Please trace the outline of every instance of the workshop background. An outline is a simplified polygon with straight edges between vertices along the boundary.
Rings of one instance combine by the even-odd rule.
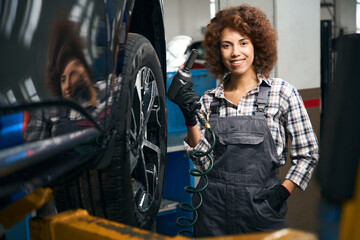
[[[167,43],[178,35],[190,36],[193,41],[201,41],[206,25],[218,10],[246,3],[258,7],[265,12],[276,30],[278,35],[278,60],[271,75],[286,80],[298,89],[306,106],[318,139],[320,139],[321,87],[321,20],[327,20],[332,25],[330,31],[332,39],[344,34],[351,34],[357,31],[356,21],[360,14],[357,10],[360,1],[352,0],[336,0],[332,1],[310,0],[294,1],[280,0],[164,0],[164,18],[166,39]],[[319,232],[319,205],[321,201],[319,184],[315,172],[313,178],[305,192],[296,190],[288,201],[288,209],[287,219],[289,227],[312,232]],[[279,171],[283,178],[291,165],[289,160],[287,165]]]
[[[84,127],[88,135],[72,138],[73,142],[67,142],[68,136],[76,136],[71,130],[61,138],[56,135],[38,139],[33,143],[24,141],[22,133],[29,121],[28,109],[13,114],[13,106],[6,108],[0,116],[0,130],[8,123],[15,123],[16,143],[0,133],[0,159],[10,160],[1,170],[11,172],[0,176],[0,240],[29,240],[31,232],[32,239],[49,239],[48,234],[53,235],[51,239],[89,239],[86,234],[102,239],[100,235],[119,239],[129,236],[136,238],[172,239],[180,230],[179,217],[192,217],[192,213],[180,210],[182,203],[191,203],[191,194],[184,191],[185,186],[195,187],[199,178],[188,174],[195,167],[184,151],[183,141],[186,131],[183,116],[178,106],[166,99],[165,91],[183,66],[193,47],[200,51],[190,71],[196,94],[202,95],[204,91],[215,87],[219,82],[205,68],[201,43],[206,26],[218,10],[246,3],[259,8],[265,12],[278,34],[278,60],[270,76],[285,79],[298,89],[302,97],[320,144],[320,162],[306,191],[296,190],[288,200],[287,220],[289,228],[260,239],[281,238],[289,232],[288,239],[295,239],[291,234],[302,235],[304,239],[335,240],[360,239],[360,163],[360,125],[356,123],[360,116],[358,95],[360,68],[360,33],[360,14],[360,0],[137,0],[134,9],[110,5],[116,1],[93,1],[87,6],[83,0],[60,1],[57,6],[41,1],[30,1],[26,6],[34,6],[35,14],[44,13],[31,49],[20,60],[29,61],[29,69],[34,76],[42,76],[25,79],[33,85],[26,87],[23,79],[1,77],[1,83],[10,88],[0,87],[0,101],[5,92],[10,104],[17,103],[15,96],[28,98],[31,105],[48,93],[44,86],[43,71],[39,66],[41,55],[43,64],[47,64],[46,55],[47,51],[36,38],[48,37],[47,31],[40,31],[44,26],[48,26],[49,9],[57,12],[59,6],[73,7],[72,21],[99,31],[99,38],[93,38],[91,34],[85,34],[85,40],[89,40],[87,47],[97,46],[99,51],[91,60],[101,82],[108,77],[108,71],[99,71],[112,66],[120,76],[119,81],[129,81],[129,88],[121,88],[120,97],[113,103],[125,107],[120,109],[110,106],[96,116],[102,121],[70,121],[73,125]],[[1,50],[2,64],[12,67],[1,69],[0,73],[18,73],[11,63],[15,59],[6,57],[15,50],[23,51],[16,46],[24,44],[7,37],[2,39],[1,34],[7,35],[14,25],[12,20],[4,29],[6,16],[15,16],[17,1],[0,4],[0,13],[13,13],[0,18],[0,39],[6,41],[5,47],[14,46],[7,51]],[[143,48],[148,50],[156,47],[140,58],[156,64],[159,57],[161,65],[150,65],[151,72],[157,73],[151,81],[152,88],[148,87],[149,74],[142,74],[144,69],[137,59]],[[115,139],[125,137],[109,130],[112,122],[121,124],[119,133],[131,132],[131,139],[115,144],[120,150],[113,148]],[[113,18],[125,8],[118,20],[119,26],[95,20],[90,27],[87,15],[95,8],[93,17],[102,16],[111,23]],[[50,142],[50,148],[34,153],[33,148],[20,148],[24,145],[41,148],[43,142]],[[110,40],[107,30],[113,33],[113,38],[119,45],[111,50],[112,46],[103,43]],[[112,64],[106,54],[118,54],[112,60],[135,64]],[[283,179],[291,165],[290,160],[279,171]],[[43,154],[38,162],[24,166],[17,163],[34,159],[38,160],[39,153]],[[126,30],[128,13],[132,13],[128,37]],[[16,18],[22,20],[29,15],[23,10]],[[141,127],[137,127],[143,116],[150,116]],[[116,109],[109,118],[104,118],[111,109]],[[80,36],[83,31],[77,31],[69,37]],[[21,28],[14,28],[14,32],[23,34]],[[36,51],[37,60],[33,61],[32,51]],[[20,155],[8,150],[19,149]],[[69,210],[61,213],[61,204],[65,204],[64,210]],[[42,71],[32,71],[34,65]],[[44,8],[35,6],[43,2]],[[150,115],[144,114],[143,109],[148,110]],[[117,27],[122,31],[111,31]],[[143,148],[143,141],[147,143],[147,147]],[[84,57],[82,52],[76,56]],[[86,54],[90,48],[84,48]],[[82,238],[75,234],[84,234]],[[245,235],[238,239],[247,239]],[[70,216],[76,220],[69,221]]]

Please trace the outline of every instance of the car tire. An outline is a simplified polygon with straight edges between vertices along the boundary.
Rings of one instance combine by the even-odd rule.
[[[124,51],[125,55],[122,73],[121,87],[115,117],[114,130],[116,130],[114,147],[109,149],[112,153],[112,159],[109,166],[100,170],[88,170],[77,179],[68,185],[58,189],[54,192],[57,211],[80,208],[86,209],[93,215],[124,223],[130,225],[146,229],[150,229],[153,225],[160,206],[165,172],[167,132],[167,127],[164,80],[159,61],[157,55],[150,42],[144,37],[138,34],[129,33]]]

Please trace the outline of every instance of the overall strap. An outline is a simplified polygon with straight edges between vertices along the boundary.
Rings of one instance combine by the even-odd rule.
[[[263,81],[260,86],[258,96],[256,100],[256,107],[255,116],[265,115],[265,109],[267,108],[268,104],[268,95],[271,88],[269,85],[268,85]]]
[[[219,110],[220,106],[220,100],[216,98],[213,98],[215,99],[211,102],[210,107],[210,118],[217,117],[219,116],[220,112]]]

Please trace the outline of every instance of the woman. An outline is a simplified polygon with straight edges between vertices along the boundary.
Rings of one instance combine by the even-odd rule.
[[[296,187],[305,191],[318,160],[318,149],[317,140],[302,100],[297,90],[284,80],[277,78],[269,78],[270,72],[275,64],[277,57],[276,45],[277,35],[263,12],[248,5],[220,10],[207,26],[204,43],[207,68],[214,76],[223,80],[219,86],[206,92],[200,101],[210,123],[216,135],[216,145],[213,152],[214,168],[209,174],[209,185],[203,193],[203,204],[198,210],[199,218],[195,226],[195,237],[214,236],[276,230],[287,227],[285,220],[287,209],[286,200]],[[209,158],[196,158],[191,155],[194,150],[207,151],[212,140],[198,124],[195,117],[186,104],[197,99],[192,89],[183,91],[177,102],[184,115],[188,131],[184,146],[198,168],[205,169],[209,168]],[[292,139],[291,150],[292,166],[283,182],[278,175],[278,168],[286,164],[287,142],[288,138]],[[193,195],[193,205],[199,204],[199,195]],[[201,178],[197,188],[204,186],[206,180]]]

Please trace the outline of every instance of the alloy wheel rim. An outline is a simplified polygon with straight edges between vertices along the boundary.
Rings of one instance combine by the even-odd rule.
[[[150,208],[151,204],[154,199],[159,181],[159,175],[161,152],[160,144],[161,140],[160,130],[162,126],[159,116],[161,111],[160,100],[158,89],[154,75],[151,69],[147,67],[142,67],[137,74],[134,88],[133,101],[131,112],[131,121],[129,134],[130,158],[130,168],[133,194],[137,208],[140,212],[145,212]]]

